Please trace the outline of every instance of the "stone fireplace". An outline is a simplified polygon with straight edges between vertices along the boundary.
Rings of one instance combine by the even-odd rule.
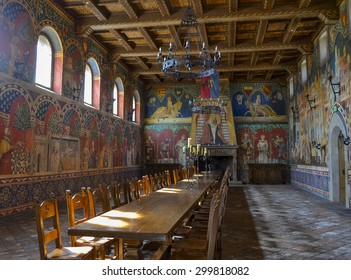
[[[230,185],[242,184],[237,178],[237,153],[238,145],[219,145],[221,146],[213,145],[205,145],[201,147],[206,148],[209,156],[209,158],[207,162],[210,169],[218,169],[225,170],[229,165],[230,169]],[[205,170],[206,168],[204,163],[200,163],[200,169]]]

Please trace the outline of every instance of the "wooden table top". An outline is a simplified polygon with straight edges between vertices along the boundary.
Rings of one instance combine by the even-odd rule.
[[[175,229],[180,225],[183,220],[197,204],[202,198],[208,189],[219,176],[214,175],[205,177],[200,175],[197,179],[189,179],[183,180],[174,185],[160,190],[133,202],[107,212],[78,225],[68,228],[68,235],[123,238],[141,240],[164,241],[169,241]]]

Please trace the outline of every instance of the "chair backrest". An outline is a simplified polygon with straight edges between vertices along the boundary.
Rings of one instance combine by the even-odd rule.
[[[156,184],[154,176],[151,174],[149,174],[150,189],[150,193],[153,192],[155,192],[156,188]]]
[[[119,196],[117,195],[118,189],[118,183],[115,181],[114,180],[111,184],[106,187],[106,203],[108,210],[117,208],[117,207],[121,206],[121,204]]]
[[[162,188],[161,186],[162,184],[162,179],[159,175],[158,173],[155,173],[153,177],[154,177],[154,190],[156,191]]]
[[[165,170],[164,173],[165,173],[166,181],[166,185],[169,186],[172,184],[171,175],[170,171],[169,170]]]
[[[220,218],[219,214],[220,210],[220,194],[218,190],[213,196],[211,200],[210,207],[209,219],[207,231],[207,240],[208,244],[207,249],[207,259],[210,260],[214,259],[218,242],[217,238],[219,230]]]
[[[148,195],[147,185],[146,180],[146,179],[143,175],[142,179],[138,180],[137,185],[137,187],[138,199],[144,196]]]
[[[58,209],[57,200],[53,198],[40,203],[37,199],[34,203],[35,212],[36,218],[36,223],[38,239],[40,255],[40,259],[47,259],[48,252],[47,245],[54,241],[56,248],[62,248],[62,238],[60,229],[60,225]],[[53,227],[47,228],[49,222]]]
[[[67,205],[68,223],[70,227],[81,223],[89,219],[90,219],[88,201],[88,197],[83,193],[76,193],[72,195],[70,190],[66,190],[66,201]],[[76,246],[76,244],[77,236],[71,236],[71,246]]]
[[[87,189],[88,204],[89,204],[90,217],[95,217],[102,214],[103,213],[108,211],[110,207],[107,201],[106,189],[105,186],[101,185],[99,187],[93,190],[89,187]]]
[[[150,179],[148,175],[144,175],[143,177],[142,175],[143,184],[144,182],[145,195],[146,195],[150,194],[151,190],[151,186]]]
[[[173,180],[174,184],[178,183],[180,181],[179,170],[177,169],[175,169],[171,172],[173,172]]]
[[[126,181],[117,185],[117,189],[116,194],[119,199],[121,205],[124,205],[128,203],[128,195],[127,190],[129,189],[128,185],[129,185],[128,181]]]
[[[167,187],[167,181],[165,172],[159,172],[159,177],[162,179],[160,180],[161,184],[160,187],[162,188]]]
[[[137,199],[139,199],[138,194],[138,179],[135,177],[130,180],[128,180],[128,184],[126,185],[127,189],[128,199],[128,203],[133,201]]]

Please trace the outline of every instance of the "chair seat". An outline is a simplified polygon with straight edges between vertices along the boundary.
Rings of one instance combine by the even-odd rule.
[[[78,247],[64,247],[60,249],[55,249],[49,253],[48,252],[47,258],[53,260],[79,260],[92,259],[93,251],[93,247],[87,246],[80,246]]]

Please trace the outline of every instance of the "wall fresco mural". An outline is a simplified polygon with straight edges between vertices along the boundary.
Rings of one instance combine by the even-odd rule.
[[[239,121],[243,118],[244,121],[260,121],[287,121],[286,114],[287,114],[286,107],[287,109],[286,94],[286,88],[275,84],[232,84],[230,88],[233,113],[234,117]]]
[[[248,164],[253,163],[270,163],[289,164],[288,149],[288,137],[289,125],[284,123],[272,124],[246,124],[242,123],[236,125],[237,139],[239,147],[238,150],[238,159],[239,177],[244,183],[248,183]]]
[[[51,2],[24,0],[8,1],[0,6],[1,13],[0,22],[0,177],[0,215],[6,215],[31,208],[34,196],[45,199],[53,192],[59,197],[64,197],[65,188],[79,191],[83,181],[92,186],[102,182],[110,183],[112,179],[124,180],[133,176],[139,176],[141,172],[140,163],[141,128],[137,125],[107,113],[108,102],[112,97],[113,82],[119,75],[127,83],[130,77],[125,70],[109,63],[105,50],[89,39],[78,38],[72,27],[74,23]],[[56,31],[64,47],[63,56],[62,91],[55,94],[33,86],[35,69],[37,34],[44,26],[49,26]],[[84,64],[88,55],[96,59],[101,70],[102,79],[100,101],[102,112],[86,107],[82,102]],[[133,81],[123,95],[123,99],[127,105],[131,105],[132,91],[142,89],[140,81]],[[79,102],[71,102],[75,94],[79,94]]]
[[[187,140],[190,134],[191,123],[187,124],[180,124],[158,125],[149,125],[144,128],[145,153],[145,163],[179,163],[185,166],[185,160],[183,152],[183,147],[187,146]]]

